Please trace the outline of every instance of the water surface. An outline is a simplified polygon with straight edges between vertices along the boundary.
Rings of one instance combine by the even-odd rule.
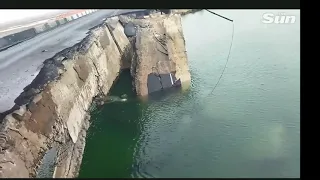
[[[230,22],[204,11],[184,17],[182,22],[192,79],[192,84],[190,90],[185,92],[177,91],[161,94],[145,103],[140,102],[131,91],[131,80],[128,72],[122,73],[119,80],[112,89],[111,95],[120,95],[125,93],[129,95],[128,101],[108,104],[94,112],[92,118],[93,123],[89,130],[83,161],[79,177],[238,177],[300,177],[300,26],[299,11],[235,10],[216,10],[215,12],[234,20],[234,39],[231,53],[227,68],[217,88],[210,94],[222,71],[226,61],[231,40],[232,26]],[[293,24],[262,24],[262,15],[267,12],[285,12],[289,15],[297,15],[297,21]]]

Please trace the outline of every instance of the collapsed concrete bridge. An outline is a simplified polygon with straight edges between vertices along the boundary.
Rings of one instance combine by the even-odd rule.
[[[85,145],[86,132],[90,124],[89,108],[97,97],[102,97],[107,95],[113,83],[117,78],[122,69],[130,69],[133,80],[134,89],[139,96],[147,97],[151,93],[168,88],[179,87],[188,88],[191,80],[185,47],[180,15],[176,13],[168,15],[162,15],[155,13],[141,18],[134,15],[130,15],[108,18],[101,24],[93,28],[81,42],[65,49],[44,61],[42,68],[36,77],[15,100],[15,106],[5,114],[0,127],[0,177],[36,177],[40,166],[44,163],[43,157],[48,150],[52,150],[56,156],[54,162],[54,172],[53,177],[76,177],[78,174]],[[132,30],[131,34],[125,33]],[[135,28],[130,30],[130,26]]]

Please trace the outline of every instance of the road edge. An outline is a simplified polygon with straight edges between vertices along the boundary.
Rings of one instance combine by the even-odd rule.
[[[99,10],[95,9],[87,9],[89,10],[84,10],[81,12],[66,16],[66,17],[62,16],[61,17],[52,19],[47,22],[46,23],[34,26],[31,28],[15,33],[0,38],[0,51],[6,50],[7,49],[15,45],[32,38],[42,33],[50,31],[56,28],[68,23],[77,19],[93,13]]]

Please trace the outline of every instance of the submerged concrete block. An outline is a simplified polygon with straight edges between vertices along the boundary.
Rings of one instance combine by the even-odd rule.
[[[155,92],[156,92],[162,89],[162,86],[160,78],[155,74],[151,73],[148,76],[147,82],[148,92],[149,94]]]
[[[177,80],[174,74],[175,73],[160,74],[152,73],[148,75],[147,85],[148,87],[148,92],[149,94],[155,92],[162,90],[163,90],[174,87],[178,87],[180,84]]]

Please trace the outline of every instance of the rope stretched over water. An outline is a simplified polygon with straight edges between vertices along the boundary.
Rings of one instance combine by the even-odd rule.
[[[214,91],[220,82],[220,80],[221,80],[224,73],[226,69],[227,65],[228,64],[231,51],[233,43],[234,35],[234,24],[233,20],[230,19],[218,14],[211,11],[207,9],[204,9],[207,11],[224,19],[228,20],[228,21],[232,22],[232,32],[231,41],[228,54],[227,59],[222,72],[217,82],[211,91],[211,92],[206,95],[206,97],[207,97],[213,94]]]
[[[208,96],[211,95],[219,83],[224,73],[228,63],[232,47],[233,43],[234,35],[234,25],[233,20],[227,18],[217,14],[206,9],[208,12],[213,13],[213,14],[228,20],[232,22],[232,32],[231,43],[230,45],[228,54],[226,62],[222,72],[216,84],[212,90],[208,95]]]
[[[230,19],[218,14],[211,11],[207,9],[204,9],[207,11],[213,14],[225,19],[232,22],[234,21]]]

